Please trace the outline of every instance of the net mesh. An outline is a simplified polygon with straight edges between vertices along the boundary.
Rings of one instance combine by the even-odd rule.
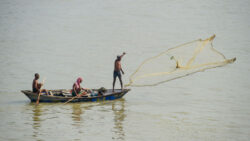
[[[129,84],[126,85],[126,87],[131,86],[139,87],[146,86],[153,86],[172,80],[186,76],[191,74],[209,69],[218,67],[223,66],[229,63],[233,63],[237,58],[226,59],[224,55],[213,48],[212,42],[215,37],[215,34],[209,38],[204,40],[200,39],[180,45],[169,49],[153,57],[149,58],[142,62],[142,63],[130,77],[129,80]]]

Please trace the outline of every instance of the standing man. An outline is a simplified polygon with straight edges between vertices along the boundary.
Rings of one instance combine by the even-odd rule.
[[[114,67],[113,78],[113,93],[114,91],[115,84],[117,75],[120,81],[121,87],[122,90],[123,88],[123,84],[121,75],[121,71],[123,75],[124,74],[124,70],[123,72],[121,65],[121,61],[122,57],[127,53],[123,52],[123,54],[119,56],[118,54],[117,58],[114,63]]]

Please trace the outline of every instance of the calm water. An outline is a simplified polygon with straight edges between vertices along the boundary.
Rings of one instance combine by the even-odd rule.
[[[25,0],[0,0],[0,135],[0,140],[21,140],[25,141],[38,140],[146,140],[166,140],[177,141],[184,140],[223,141],[234,140],[247,141],[250,137],[250,67],[249,63],[250,57],[250,25],[250,0],[244,0],[239,1],[233,0],[222,1],[208,0],[199,1],[195,0],[186,1],[182,0],[171,1],[167,0],[125,0],[121,1],[111,0]],[[111,88],[112,80],[113,62],[117,54],[127,51],[122,63],[125,74],[122,79],[128,83],[128,78],[143,60],[169,48],[196,39],[209,37],[214,34],[218,35],[213,43],[215,48],[224,53],[228,58],[237,57],[237,61],[233,64],[199,73],[163,84],[155,87],[133,88],[123,99],[114,101],[90,103],[68,104],[46,104],[42,103],[37,106],[30,102],[19,90],[30,89],[34,73],[39,72],[41,76],[41,80],[46,77],[45,88],[50,89],[70,88],[78,75],[84,78],[83,87],[96,88],[102,87]]]

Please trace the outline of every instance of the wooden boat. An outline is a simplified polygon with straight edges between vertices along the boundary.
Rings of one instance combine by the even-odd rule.
[[[58,90],[49,90],[50,95],[45,95],[47,94],[43,93],[40,95],[40,102],[66,102],[70,100],[71,100],[70,102],[93,102],[98,101],[113,100],[118,99],[122,97],[128,92],[131,90],[129,89],[122,89],[124,90],[119,89],[115,89],[113,93],[112,90],[113,89],[107,89],[105,93],[100,94],[97,89],[92,89],[92,92],[82,97],[78,97],[73,98],[70,92],[72,90],[60,89]],[[22,90],[21,92],[25,94],[31,101],[31,102],[35,102],[37,101],[38,95],[37,93],[34,93],[30,90]]]

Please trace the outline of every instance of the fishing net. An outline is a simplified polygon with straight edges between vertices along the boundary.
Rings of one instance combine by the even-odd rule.
[[[200,39],[180,45],[176,47],[167,50],[153,57],[146,59],[136,70],[129,78],[129,83],[125,86],[153,86],[172,80],[179,78],[198,72],[213,68],[219,67],[225,65],[229,63],[233,63],[237,58],[226,59],[224,55],[213,48],[212,42],[216,35],[214,35],[209,38],[204,40]]]

